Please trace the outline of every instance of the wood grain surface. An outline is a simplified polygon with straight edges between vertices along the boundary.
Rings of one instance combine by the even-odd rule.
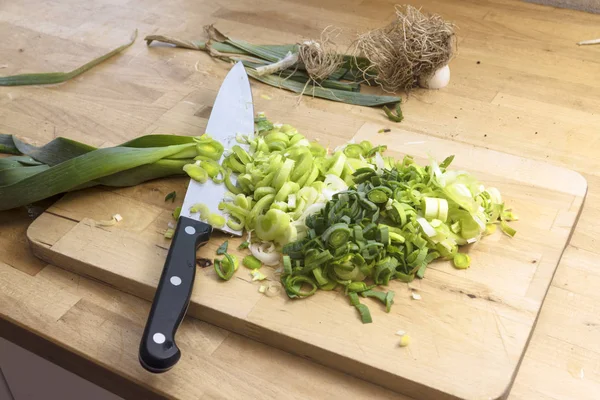
[[[396,129],[380,135],[381,125],[366,123],[353,138],[356,143],[365,140],[389,146],[386,154],[399,159],[409,153],[422,163],[430,156],[440,159],[455,154],[454,168],[468,170],[486,183],[500,189],[508,206],[518,211],[520,221],[513,223],[519,234],[512,240],[499,231],[467,249],[472,259],[472,267],[467,271],[454,269],[449,262],[435,262],[428,271],[425,280],[409,283],[393,282],[389,287],[397,293],[393,309],[388,315],[379,304],[368,302],[375,322],[364,326],[341,292],[322,292],[301,301],[289,301],[283,291],[274,298],[258,293],[259,282],[253,282],[248,270],[242,267],[228,283],[220,281],[213,268],[199,269],[188,314],[204,321],[307,358],[412,397],[432,399],[503,399],[509,390],[552,277],[580,211],[587,188],[584,178],[576,172],[541,162],[461,143]],[[162,235],[172,217],[172,210],[183,202],[182,195],[176,203],[164,202],[164,191],[185,192],[185,179],[153,181],[133,188],[111,190],[97,189],[68,194],[30,225],[27,233],[34,254],[46,261],[151,301],[171,243]],[[199,250],[198,257],[214,259],[216,249],[225,240],[230,240],[230,252],[241,260],[247,252],[235,251],[242,239],[216,233],[209,243]],[[97,226],[94,220],[103,220],[117,212],[124,220],[112,227]],[[399,347],[398,329],[410,332],[412,346],[403,350]],[[278,281],[273,268],[263,267],[262,271],[273,281]],[[421,295],[421,301],[412,300],[412,292]],[[458,369],[464,376],[457,382],[455,378]],[[65,227],[58,236],[55,226]]]
[[[598,80],[600,46],[577,47],[574,42],[596,36],[600,16],[512,1],[488,0],[448,1],[428,0],[411,3],[442,15],[458,24],[458,55],[451,61],[452,79],[446,90],[412,92],[405,102],[403,129],[551,163],[581,172],[589,183],[589,193],[579,222],[554,277],[529,346],[518,371],[509,399],[595,399],[600,388],[600,344],[598,245],[600,208],[599,129],[600,84]],[[179,341],[186,355],[169,375],[152,376],[138,369],[137,346],[150,303],[89,278],[84,278],[38,260],[29,250],[25,234],[31,219],[25,209],[0,213],[0,333],[81,375],[128,397],[151,391],[158,396],[183,399],[252,398],[404,398],[377,386],[191,318],[181,326]],[[125,1],[103,0],[95,2],[25,0],[0,3],[0,74],[72,69],[122,42],[137,27],[141,34],[167,33],[193,39],[202,37],[202,25],[214,22],[227,34],[265,43],[288,43],[315,36],[330,23],[343,28],[347,36],[339,42],[348,44],[354,33],[385,24],[393,15],[392,1],[293,1]],[[71,82],[55,86],[0,88],[0,131],[22,135],[44,143],[59,135],[93,144],[116,143],[147,133],[195,134],[206,126],[206,112],[228,67],[202,53],[163,46],[148,47],[139,39],[128,51]],[[297,96],[253,83],[258,111],[266,111],[335,146],[349,139],[367,121],[386,125],[381,111],[305,98],[298,104]],[[68,226],[68,222],[53,226],[58,237]]]

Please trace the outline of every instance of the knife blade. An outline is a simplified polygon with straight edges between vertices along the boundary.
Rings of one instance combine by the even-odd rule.
[[[176,364],[182,355],[175,341],[176,332],[189,306],[196,270],[196,249],[210,240],[213,227],[199,220],[199,215],[190,213],[191,206],[197,203],[204,203],[212,213],[222,213],[217,206],[222,200],[226,191],[225,185],[215,183],[210,180],[203,184],[190,180],[177,225],[153,301],[140,344],[139,355],[140,364],[147,370],[154,373],[166,372]],[[254,129],[254,115],[251,90],[247,75],[242,63],[238,61],[228,73],[219,90],[205,132],[222,143],[225,149],[230,149],[235,143],[236,133],[251,135]],[[219,229],[234,235],[241,235],[241,231],[236,231],[226,226]]]

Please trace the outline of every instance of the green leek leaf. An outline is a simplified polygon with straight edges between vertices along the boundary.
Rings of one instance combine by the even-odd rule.
[[[137,36],[137,30],[135,30],[129,42],[75,69],[69,72],[36,73],[22,74],[17,75],[0,77],[0,86],[38,85],[43,84],[54,84],[64,82],[78,76],[83,73],[106,60],[121,52],[133,44]]]

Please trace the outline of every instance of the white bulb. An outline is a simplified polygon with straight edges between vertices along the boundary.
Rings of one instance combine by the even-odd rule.
[[[448,65],[440,68],[428,79],[423,78],[425,77],[419,77],[419,85],[424,88],[431,89],[440,89],[448,85],[450,78],[450,70]]]

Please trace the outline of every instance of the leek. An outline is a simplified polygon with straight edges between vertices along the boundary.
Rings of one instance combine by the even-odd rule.
[[[368,67],[368,62],[365,58],[343,55],[344,62],[327,78],[318,83],[314,82],[306,72],[303,63],[298,61],[298,45],[257,45],[225,36],[211,25],[204,28],[209,36],[209,41],[197,41],[185,40],[162,35],[152,35],[144,38],[149,46],[154,40],[169,43],[182,48],[205,51],[214,57],[227,61],[243,61],[249,76],[265,84],[304,95],[323,98],[328,100],[363,106],[378,106],[397,103],[395,119],[403,118],[399,107],[401,101],[400,97],[360,93],[361,84],[365,83],[365,72]],[[276,141],[271,144],[271,150],[282,144]]]
[[[224,259],[214,259],[214,267],[217,274],[222,280],[228,280],[232,277],[238,266],[238,262],[236,257],[231,255],[227,253],[224,253]]]
[[[92,68],[126,49],[133,44],[137,36],[137,30],[135,30],[131,37],[130,41],[123,45],[69,72],[36,73],[22,74],[11,76],[0,77],[0,86],[38,85],[43,84],[52,84],[61,83],[76,77]],[[2,150],[0,141],[0,152]]]
[[[228,245],[228,241],[226,241],[221,245],[220,245],[216,251],[216,254],[219,255],[225,255],[223,254],[227,253]]]
[[[166,202],[170,200],[171,200],[172,204],[175,200],[176,196],[176,192],[174,191],[169,193],[165,196],[165,197],[164,201]]]
[[[141,137],[118,146],[100,149],[63,138],[58,138],[41,147],[29,145],[10,135],[0,134],[0,152],[19,153],[16,155],[1,159],[0,170],[0,211],[23,206],[66,192],[99,185],[118,187],[132,186],[150,180],[169,176],[185,174],[183,167],[193,161],[193,157],[196,153],[193,137],[169,135],[150,135]],[[12,165],[9,175],[3,165]]]
[[[243,258],[242,264],[246,267],[250,269],[257,269],[261,268],[262,264],[261,261],[254,256],[253,255],[249,255]]]

